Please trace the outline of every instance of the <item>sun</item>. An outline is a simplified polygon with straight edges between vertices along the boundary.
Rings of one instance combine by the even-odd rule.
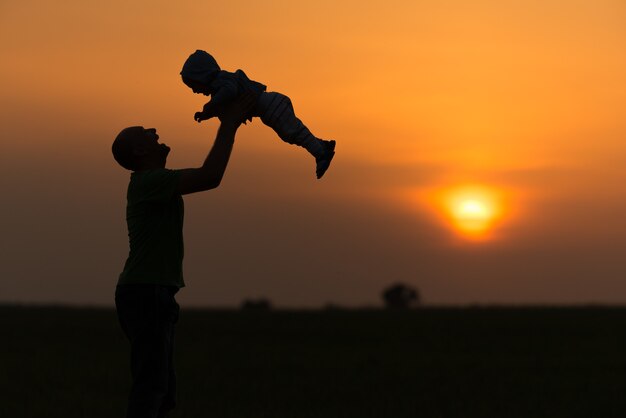
[[[462,186],[448,189],[441,193],[440,198],[442,209],[451,226],[459,233],[465,237],[474,239],[487,238],[492,230],[496,221],[500,218],[502,211],[501,205],[499,201],[498,193],[492,188],[485,186]]]
[[[458,227],[463,230],[469,232],[483,232],[489,227],[490,221],[493,217],[493,210],[483,201],[482,201],[472,198],[459,202],[457,206],[452,209],[452,214],[456,221]]]

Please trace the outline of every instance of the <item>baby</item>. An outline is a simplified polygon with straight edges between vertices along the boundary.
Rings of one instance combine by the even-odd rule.
[[[335,140],[323,140],[316,137],[309,130],[296,116],[290,98],[278,92],[266,92],[266,86],[258,82],[249,79],[241,69],[233,73],[221,70],[215,59],[205,51],[197,50],[185,62],[181,72],[183,82],[196,93],[200,93],[211,97],[210,101],[204,105],[203,110],[195,113],[194,118],[198,123],[216,116],[221,112],[222,106],[247,92],[251,92],[258,96],[257,102],[247,119],[251,121],[253,117],[260,117],[263,123],[273,129],[283,141],[305,148],[316,160],[316,174],[318,179],[322,177],[328,168],[334,156]]]

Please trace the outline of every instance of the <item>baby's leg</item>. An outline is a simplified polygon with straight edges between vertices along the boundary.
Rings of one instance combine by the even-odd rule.
[[[324,142],[313,135],[310,131],[296,116],[290,98],[280,93],[271,92],[261,94],[258,102],[256,111],[264,124],[272,128],[279,136],[285,142],[303,147],[317,158],[325,153]]]

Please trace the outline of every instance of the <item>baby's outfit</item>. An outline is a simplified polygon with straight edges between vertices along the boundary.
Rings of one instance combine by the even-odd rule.
[[[296,115],[289,97],[277,92],[267,92],[265,85],[248,78],[244,72],[240,69],[233,73],[221,70],[215,59],[205,51],[197,50],[188,58],[180,74],[185,78],[199,82],[209,87],[211,98],[210,102],[205,105],[204,111],[212,111],[242,95],[248,92],[258,95],[257,102],[246,119],[250,120],[254,117],[260,117],[263,123],[273,129],[283,141],[303,147],[316,158],[318,179],[326,171],[334,154],[335,141],[326,141],[315,137]]]

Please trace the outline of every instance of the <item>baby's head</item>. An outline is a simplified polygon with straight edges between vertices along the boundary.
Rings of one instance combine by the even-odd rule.
[[[204,51],[200,50],[196,50],[193,54],[191,54],[185,62],[180,73],[182,77],[183,82],[195,92],[193,93],[201,93],[207,95],[209,86],[216,73],[220,71],[220,68],[216,61],[211,55]]]

